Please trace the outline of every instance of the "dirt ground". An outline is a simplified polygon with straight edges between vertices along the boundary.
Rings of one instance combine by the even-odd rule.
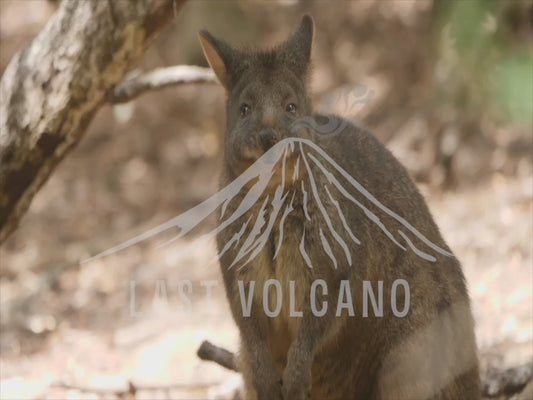
[[[45,286],[42,278],[29,271],[26,276],[2,285],[3,307],[11,306],[10,318],[17,321],[4,328],[1,376],[3,398],[29,398],[46,393],[45,398],[84,398],[77,390],[50,389],[52,382],[73,383],[84,386],[106,388],[123,387],[128,380],[138,385],[209,385],[204,390],[172,389],[171,398],[202,398],[238,384],[238,376],[215,365],[200,361],[195,353],[202,340],[206,339],[232,350],[237,349],[237,332],[229,312],[216,265],[206,266],[215,254],[214,243],[207,242],[200,236],[160,249],[129,250],[106,259],[63,270]],[[531,242],[532,232],[531,209],[532,187],[530,178],[511,179],[496,176],[483,185],[467,191],[429,194],[428,201],[445,236],[463,264],[473,304],[480,355],[485,367],[515,366],[528,362],[533,355]],[[179,291],[180,282],[191,281],[192,311],[188,311]],[[138,398],[163,398],[166,394],[162,391],[138,392]],[[212,290],[212,300],[208,301],[202,282],[219,282]],[[11,263],[23,256],[4,251],[2,259]],[[43,231],[26,232],[29,247]],[[156,281],[164,281],[168,302],[162,301],[162,285]],[[131,280],[136,284],[132,301]],[[40,200],[48,194],[44,189]]]

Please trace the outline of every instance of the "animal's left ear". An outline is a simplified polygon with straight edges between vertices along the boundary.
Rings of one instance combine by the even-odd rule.
[[[309,15],[305,15],[302,19],[300,26],[289,38],[283,45],[283,51],[289,56],[290,64],[294,71],[300,76],[306,74],[310,65],[312,44],[313,39],[314,25],[313,18]]]

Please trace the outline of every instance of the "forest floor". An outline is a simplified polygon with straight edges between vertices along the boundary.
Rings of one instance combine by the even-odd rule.
[[[62,165],[38,196],[19,230],[1,250],[2,270],[2,323],[0,385],[3,399],[37,398],[94,398],[95,394],[72,388],[58,387],[58,383],[113,391],[125,388],[131,380],[137,387],[154,386],[158,389],[136,392],[137,399],[174,398],[232,398],[228,395],[239,383],[239,376],[214,364],[201,361],[195,353],[204,339],[233,351],[237,349],[237,331],[230,314],[217,264],[208,264],[215,255],[215,245],[200,234],[158,249],[154,241],[105,258],[80,265],[76,261],[118,243],[171,217],[171,207],[154,212],[144,222],[122,202],[101,208],[117,194],[114,185],[95,186],[90,176],[100,183],[110,178],[103,152],[100,167],[90,167],[95,153],[102,152],[102,147],[92,145],[100,140],[93,129],[94,137]],[[532,295],[532,210],[533,188],[530,178],[495,175],[473,187],[444,192],[421,187],[445,238],[463,264],[473,305],[478,343],[483,367],[501,369],[526,363],[533,358]],[[215,155],[210,163],[190,164],[191,186],[184,193],[195,193],[196,199],[176,197],[176,204],[193,205],[216,191],[216,174],[212,171],[219,161]],[[133,196],[144,196],[147,166],[133,157],[121,170],[126,180],[125,186],[137,188]],[[205,294],[208,283],[213,282],[211,299]],[[182,296],[184,291],[191,302],[192,310]],[[175,385],[165,392],[166,385]]]
[[[214,225],[214,220],[208,220],[198,233],[159,249],[153,240],[108,257],[79,265],[79,261],[139,234],[187,210],[217,192],[223,125],[223,91],[219,88],[194,86],[175,88],[145,95],[131,104],[101,109],[81,143],[60,165],[36,197],[18,229],[0,249],[0,399],[84,399],[115,398],[116,391],[132,398],[129,381],[137,388],[135,399],[231,399],[241,377],[213,363],[201,361],[195,354],[203,339],[233,351],[238,349],[238,333],[228,307],[218,266],[209,262],[215,257],[215,245],[200,234]],[[479,178],[448,190],[418,184],[447,242],[462,263],[472,301],[483,372],[522,365],[533,360],[533,200],[532,161],[530,155],[521,159],[512,173],[481,172]],[[21,2],[0,0],[3,42],[0,64],[4,68],[12,54],[40,30],[53,10],[52,2],[34,0],[32,8]],[[147,56],[146,69],[171,63],[160,54],[172,54],[176,42],[172,32]],[[423,154],[406,154],[392,146],[392,150],[407,166],[415,164]],[[489,158],[493,155],[466,150],[467,156]],[[213,284],[211,297],[207,296],[207,287]]]

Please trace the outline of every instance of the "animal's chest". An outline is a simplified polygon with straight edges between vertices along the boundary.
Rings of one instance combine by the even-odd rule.
[[[308,222],[301,214],[298,209],[295,209],[294,214],[286,216],[283,226],[273,232],[273,241],[275,245],[275,250],[273,260],[273,273],[276,279],[278,279],[285,293],[289,290],[288,295],[301,303],[310,284],[310,279],[313,272],[307,264],[302,256],[302,249],[308,244],[303,233]],[[291,291],[291,284],[293,288]]]
[[[302,256],[301,249],[308,245],[308,240],[303,235],[309,222],[306,218],[302,209],[297,204],[293,204],[291,211],[285,213],[279,212],[271,226],[265,241],[258,244],[261,248],[250,262],[238,270],[238,278],[248,282],[254,281],[254,303],[259,308],[258,312],[273,311],[280,310],[276,315],[277,323],[293,325],[297,322],[298,317],[292,318],[298,311],[302,311],[307,302],[311,280],[312,271]],[[267,230],[270,212],[266,212],[262,215],[265,221],[263,225]],[[253,232],[253,227],[249,227],[249,233]],[[296,327],[288,328],[291,332]],[[254,211],[253,215],[258,215]]]

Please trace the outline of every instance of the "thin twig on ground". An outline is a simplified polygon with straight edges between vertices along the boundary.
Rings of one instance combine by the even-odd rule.
[[[126,385],[121,387],[101,387],[80,385],[61,381],[57,381],[50,384],[51,387],[63,389],[76,390],[81,392],[92,393],[99,395],[114,395],[120,398],[135,398],[136,393],[140,391],[159,391],[168,392],[172,390],[194,390],[203,389],[219,385],[222,383],[220,382],[211,382],[189,383],[162,385],[136,385],[131,381],[127,381]]]

